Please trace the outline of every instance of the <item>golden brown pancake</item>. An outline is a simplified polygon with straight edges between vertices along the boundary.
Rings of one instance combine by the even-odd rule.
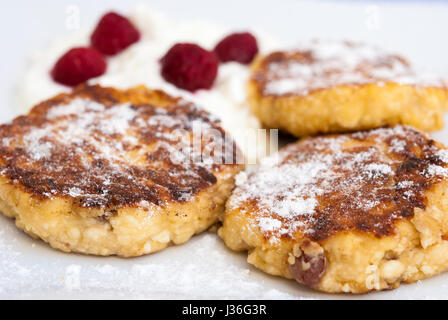
[[[111,88],[81,86],[69,94],[63,94],[41,103],[32,109],[28,115],[18,117],[10,123],[0,126],[0,210],[5,214],[16,219],[16,225],[31,235],[42,239],[57,249],[90,254],[105,255],[136,256],[160,250],[171,244],[185,243],[192,235],[203,231],[215,223],[234,184],[234,175],[243,168],[236,163],[239,153],[233,141],[225,138],[225,133],[218,120],[207,112],[184,100],[142,87],[122,91]],[[196,126],[204,133],[213,132],[214,136],[195,135]]]
[[[438,274],[448,268],[448,169],[448,149],[425,134],[407,126],[397,126],[350,134],[325,136],[305,139],[284,148],[248,177],[243,174],[237,175],[237,186],[227,203],[220,235],[231,249],[249,251],[248,262],[268,273],[293,279],[302,284],[325,292],[351,292],[356,293],[395,288],[402,282],[411,282]]]
[[[280,129],[297,136],[303,136],[327,133],[355,131],[381,127],[387,125],[408,124],[426,131],[438,130],[443,127],[443,113],[448,107],[448,94],[446,82],[428,73],[417,72],[406,59],[398,55],[389,53],[376,47],[351,42],[314,40],[295,49],[275,52],[259,58],[254,62],[252,75],[248,85],[248,95],[252,110],[266,127]]]

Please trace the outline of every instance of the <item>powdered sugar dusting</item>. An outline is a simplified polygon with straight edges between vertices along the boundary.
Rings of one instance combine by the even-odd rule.
[[[448,162],[448,150],[444,149],[440,149],[442,150],[437,151],[437,156],[441,158],[440,159],[444,162]]]
[[[258,219],[258,224],[262,230],[267,231],[274,231],[280,229],[281,227],[282,222],[279,220],[271,218],[270,218],[263,217]]]
[[[162,108],[147,104],[135,105],[128,103],[109,104],[105,105],[90,98],[79,98],[75,96],[47,109],[45,104],[38,106],[26,120],[26,125],[19,124],[20,118],[0,127],[0,154],[4,164],[0,171],[14,182],[21,184],[31,192],[43,197],[66,196],[79,200],[83,207],[116,207],[119,203],[126,205],[144,204],[143,208],[149,208],[151,204],[161,205],[166,200],[188,201],[201,189],[217,181],[212,172],[220,170],[224,153],[237,154],[236,147],[231,140],[225,137],[217,119],[205,111],[183,100],[178,100],[172,105]],[[200,135],[198,141],[191,138],[195,127],[202,129],[199,133],[208,134],[208,130],[219,133],[213,140],[203,141]],[[93,87],[86,90],[109,90]],[[10,130],[10,125],[17,127],[17,130]]]
[[[264,94],[280,95],[291,94],[305,95],[314,90],[348,84],[358,85],[372,83],[382,84],[390,82],[401,84],[442,87],[446,86],[445,82],[431,73],[422,71],[418,72],[413,69],[407,61],[397,55],[389,53],[375,46],[332,40],[313,40],[313,41],[300,44],[294,50],[286,51],[284,59],[273,59],[263,71],[265,79]],[[298,52],[303,54],[297,57]],[[261,76],[256,74],[255,78]]]
[[[88,99],[78,98],[73,100],[69,104],[65,104],[51,108],[47,114],[48,119],[52,119],[60,116],[75,115],[80,113],[96,111],[96,112],[100,112],[105,110],[104,105],[94,101]]]
[[[93,101],[76,98],[69,103],[54,107],[47,114],[47,118],[51,120],[56,120],[52,124],[41,128],[35,128],[23,137],[23,142],[27,151],[34,160],[38,160],[51,157],[51,150],[55,144],[62,145],[81,144],[87,141],[92,145],[97,147],[97,158],[104,158],[110,161],[120,159],[120,151],[123,151],[122,143],[118,141],[113,145],[100,145],[105,140],[93,133],[97,131],[102,135],[125,134],[130,127],[129,123],[138,113],[127,103],[114,106],[105,110],[105,107]],[[48,141],[50,138],[52,142]]]
[[[388,228],[393,226],[393,219],[397,218],[399,210],[412,210],[414,204],[421,201],[423,185],[428,185],[428,179],[445,179],[448,175],[446,156],[445,151],[435,146],[422,134],[409,127],[399,126],[392,128],[384,128],[347,135],[311,138],[285,148],[276,156],[277,164],[269,159],[243,183],[239,184],[228,204],[230,209],[238,207],[242,212],[250,213],[256,211],[255,224],[261,231],[270,235],[270,240],[275,241],[283,235],[291,236],[299,230],[310,237],[317,233],[321,236],[331,229],[332,224],[347,224],[346,227],[357,227],[361,220],[365,229],[384,227],[381,223],[387,224]],[[378,215],[369,213],[381,209],[383,204],[391,202],[393,210],[385,212],[384,221],[378,221]],[[411,144],[421,149],[419,158],[414,154],[408,154],[407,146]]]
[[[448,168],[442,167],[438,165],[432,165],[434,164],[430,165],[429,165],[427,169],[424,171],[424,175],[429,178],[436,176],[447,176],[448,172]]]

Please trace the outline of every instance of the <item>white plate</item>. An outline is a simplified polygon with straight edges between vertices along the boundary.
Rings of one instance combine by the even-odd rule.
[[[399,299],[448,298],[448,273],[410,285],[402,285],[399,289],[365,295],[328,295],[305,289],[294,282],[266,275],[245,263],[246,255],[232,252],[226,248],[215,234],[206,233],[195,237],[185,245],[169,248],[159,253],[134,259],[104,258],[61,253],[17,230],[10,219],[0,217],[0,298],[6,299],[21,298],[186,298],[209,299],[237,298],[270,299],[285,298],[293,299],[316,298],[335,299]],[[237,30],[250,26],[265,30],[276,36],[284,43],[292,43],[297,39],[313,36],[344,38],[372,42],[403,53],[418,64],[448,77],[448,44],[445,40],[443,30],[448,30],[448,7],[440,3],[418,4],[414,2],[408,4],[401,1],[395,4],[380,3],[375,6],[366,2],[337,4],[329,2],[267,1],[252,1],[230,0],[224,2],[191,0],[165,1],[152,1],[153,6],[174,17],[185,18],[206,18],[220,24],[226,24]],[[16,115],[14,108],[14,91],[20,75],[26,69],[26,58],[35,49],[41,48],[57,37],[68,35],[70,31],[65,29],[66,10],[72,2],[47,0],[35,1],[16,0],[12,2],[2,1],[0,5],[0,27],[3,31],[0,55],[3,70],[0,74],[0,121],[4,122]],[[99,1],[77,0],[81,15],[81,27],[91,25],[97,17],[107,9],[115,8],[125,11],[131,6],[131,2],[104,0]],[[448,144],[448,129],[433,135],[438,139]]]

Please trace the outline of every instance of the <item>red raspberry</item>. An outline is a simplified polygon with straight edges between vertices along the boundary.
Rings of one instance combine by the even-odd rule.
[[[114,55],[122,51],[135,42],[139,41],[140,37],[140,33],[128,19],[114,12],[109,12],[102,17],[99,22],[91,37],[91,46],[95,48],[104,54],[109,55]]]
[[[59,59],[54,66],[51,72],[52,78],[57,82],[69,86],[75,86],[92,78],[97,77],[105,73],[107,67],[106,62],[102,54],[95,49],[83,47],[78,47],[70,50]]]
[[[180,88],[193,92],[199,89],[211,89],[217,75],[219,62],[218,59],[214,53],[206,50],[195,44],[187,43],[180,43],[173,46],[160,61],[162,65],[161,72],[162,76],[166,81],[171,83]]]
[[[226,37],[217,44],[214,50],[217,55],[222,62],[235,61],[244,64],[250,63],[258,52],[258,47],[256,38],[251,34],[246,32],[244,33],[235,33],[230,35]]]

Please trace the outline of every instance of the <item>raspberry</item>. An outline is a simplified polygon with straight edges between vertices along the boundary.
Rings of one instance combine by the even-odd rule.
[[[57,82],[69,86],[75,86],[92,78],[97,77],[105,73],[107,67],[106,62],[102,54],[95,49],[83,47],[78,47],[70,50],[59,59],[54,66],[51,72],[52,78]]]
[[[214,50],[217,55],[222,62],[235,61],[244,64],[250,63],[258,52],[258,47],[256,38],[251,34],[246,32],[244,33],[235,33],[230,35],[226,37],[217,44]]]
[[[173,46],[160,61],[162,65],[161,72],[163,78],[177,87],[183,89],[193,92],[199,89],[211,89],[217,75],[219,62],[218,59],[214,53],[206,50],[195,44],[187,43],[178,43]]]
[[[135,42],[139,41],[140,37],[140,33],[128,19],[114,12],[109,12],[102,17],[91,36],[91,46],[106,55],[114,55],[122,51]]]

